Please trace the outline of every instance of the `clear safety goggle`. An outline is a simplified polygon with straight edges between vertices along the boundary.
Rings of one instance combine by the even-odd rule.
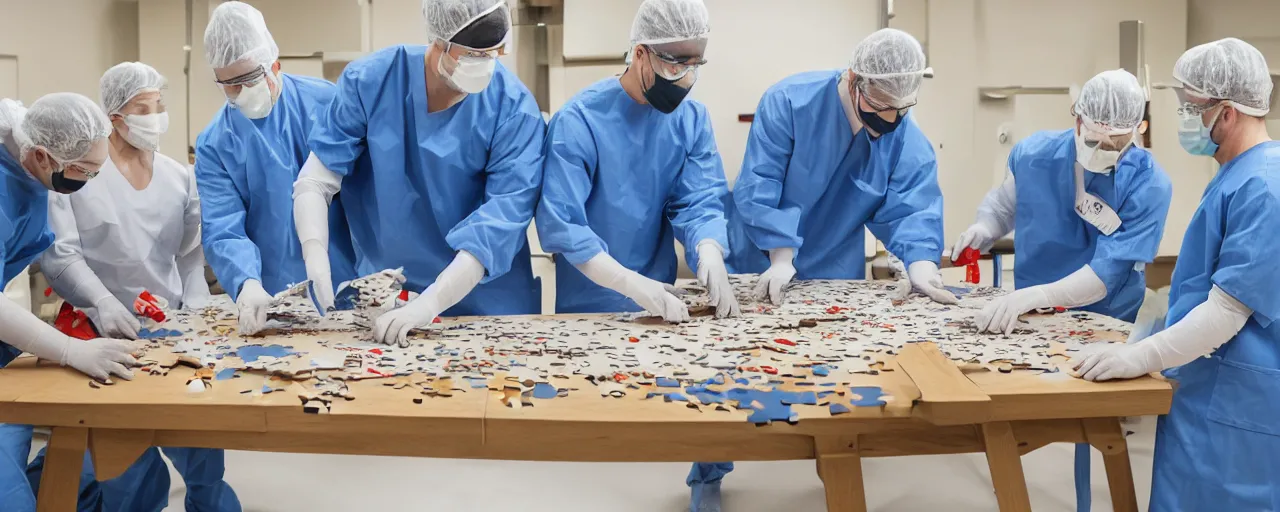
[[[444,49],[446,53],[457,58],[466,57],[496,59],[507,55],[508,49],[507,39],[498,46],[487,49],[477,49],[456,43],[448,42],[444,42]]]
[[[77,173],[86,177],[86,179],[94,179],[100,172],[101,163],[99,168],[91,171],[85,167],[92,164],[81,162],[64,162],[46,151],[46,153],[56,163],[59,169],[65,174],[69,172],[74,174]]]
[[[225,80],[214,80],[217,84],[228,87],[242,86],[253,86],[259,84],[266,77],[266,67],[261,65],[249,72],[233,78]]]
[[[1105,144],[1104,150],[1121,150],[1136,140],[1136,136],[1140,125],[1132,128],[1116,128],[1106,124],[1094,121],[1087,116],[1077,112],[1073,106],[1070,113],[1080,119],[1080,133],[1085,146],[1094,149]]]
[[[683,79],[691,73],[696,73],[699,68],[707,63],[707,59],[700,57],[679,57],[660,52],[650,45],[643,45],[657,62],[653,67],[657,74],[667,80],[676,81]]]

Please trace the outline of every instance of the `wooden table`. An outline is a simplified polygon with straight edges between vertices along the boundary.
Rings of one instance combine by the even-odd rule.
[[[471,389],[448,398],[426,398],[418,405],[398,391],[371,380],[352,384],[357,400],[335,402],[330,414],[305,414],[296,395],[280,392],[250,398],[233,385],[217,383],[201,395],[188,395],[183,384],[194,370],[177,367],[166,376],[139,376],[136,380],[94,389],[77,373],[22,358],[0,371],[0,422],[53,427],[38,499],[40,511],[69,511],[75,508],[82,452],[90,450],[98,479],[118,477],[148,446],[197,447],[274,452],[347,454],[546,461],[630,462],[816,459],[830,511],[865,511],[861,457],[986,452],[1001,511],[1031,510],[1019,456],[1054,442],[1088,443],[1102,451],[1116,511],[1138,510],[1120,417],[1167,413],[1173,391],[1168,383],[1151,377],[1115,383],[1091,383],[1060,375],[1048,377],[1026,373],[963,373],[930,343],[907,345],[880,375],[851,375],[850,385],[880,386],[895,398],[883,407],[854,408],[849,414],[832,417],[821,407],[796,405],[801,421],[758,427],[744,420],[747,412],[694,411],[659,399],[602,398],[583,380],[572,384],[581,390],[563,398],[537,401],[533,408],[509,409],[497,400],[498,391]]]

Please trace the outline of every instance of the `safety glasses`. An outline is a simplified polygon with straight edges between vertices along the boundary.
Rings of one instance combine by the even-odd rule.
[[[266,74],[266,70],[264,66],[260,66],[249,72],[233,78],[225,80],[214,80],[218,84],[227,87],[235,87],[252,86],[261,82],[264,78]]]
[[[496,59],[507,55],[507,44],[504,40],[499,46],[487,49],[477,49],[468,47],[460,44],[449,42],[445,42],[445,52],[455,59],[459,59],[463,57],[480,58]]]
[[[653,58],[651,62],[656,73],[665,79],[673,81],[678,81],[695,72],[702,66],[706,64],[707,60],[701,57],[679,57],[661,52],[649,45],[644,45],[648,52]]]

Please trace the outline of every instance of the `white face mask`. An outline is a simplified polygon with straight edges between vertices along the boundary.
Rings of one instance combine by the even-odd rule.
[[[127,142],[136,148],[146,151],[155,151],[158,147],[161,135],[168,131],[169,125],[169,117],[166,111],[165,113],[141,115],[124,115],[124,123],[128,128],[128,132],[124,137]]]
[[[1075,133],[1076,161],[1087,171],[1103,174],[1111,172],[1115,168],[1124,148],[1120,150],[1108,150],[1100,149],[1100,144],[1092,148],[1087,145],[1081,133]]]
[[[491,82],[496,66],[496,59],[480,57],[463,56],[458,60],[452,73],[447,73],[444,65],[445,59],[452,59],[447,55],[441,55],[438,64],[438,71],[446,80],[451,87],[460,92],[468,94],[475,94],[483,91]]]
[[[261,119],[266,117],[270,114],[274,102],[268,81],[273,79],[269,72],[260,83],[252,86],[243,86],[233,103],[247,119]]]

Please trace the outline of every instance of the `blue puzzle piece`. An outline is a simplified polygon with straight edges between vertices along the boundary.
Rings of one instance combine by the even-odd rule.
[[[215,380],[228,380],[233,378],[236,372],[236,368],[226,368],[218,371],[215,375]]]
[[[359,295],[359,290],[348,285],[348,283],[343,283],[335,295],[334,300],[333,310],[340,311],[346,311],[355,309],[355,302]]]
[[[858,400],[852,400],[851,405],[859,407],[865,407],[882,406],[887,403],[880,398],[885,395],[880,387],[869,386],[867,387],[852,387],[849,391],[862,397]]]
[[[694,395],[700,402],[704,404],[718,403],[724,403],[725,399],[723,395],[716,393],[698,393]]]
[[[829,411],[830,415],[834,416],[850,412],[850,409],[844,405],[839,403],[833,403],[829,405]]]
[[[254,362],[259,358],[265,356],[277,357],[278,358],[296,353],[289,347],[274,344],[265,346],[261,345],[249,345],[243,346],[236,350],[236,354],[246,363]]]
[[[645,398],[646,400],[651,398],[664,396],[664,393],[660,392],[648,392]]]
[[[532,392],[534,398],[543,399],[551,399],[556,398],[558,394],[558,390],[553,386],[548,383],[536,383]]]
[[[823,365],[816,365],[811,368],[813,376],[828,376],[830,371],[828,367]]]
[[[972,289],[968,287],[950,286],[944,286],[945,289],[953,293],[957,297],[962,297],[970,293]]]
[[[152,330],[146,328],[142,328],[137,333],[137,337],[144,339],[156,339],[181,336],[184,332],[177,330],[159,328]]]
[[[664,400],[669,402],[672,401],[678,401],[687,402],[688,398],[682,394],[677,392],[673,392],[665,395]]]
[[[676,388],[680,387],[679,382],[675,379],[670,378],[666,377],[656,377],[656,384],[658,387],[669,388]]]
[[[486,388],[488,383],[483,379],[477,378],[469,379],[470,383],[470,387],[473,389],[477,389]]]
[[[729,399],[738,401],[738,409],[748,408],[753,411],[748,417],[748,421],[758,425],[764,425],[774,421],[785,421],[793,423],[798,419],[797,414],[792,411],[790,405],[784,402],[784,398],[795,398],[798,403],[809,398],[797,395],[813,395],[813,400],[816,404],[816,394],[811,392],[791,393],[777,390],[763,391],[747,388],[736,388],[728,391],[726,395]]]

